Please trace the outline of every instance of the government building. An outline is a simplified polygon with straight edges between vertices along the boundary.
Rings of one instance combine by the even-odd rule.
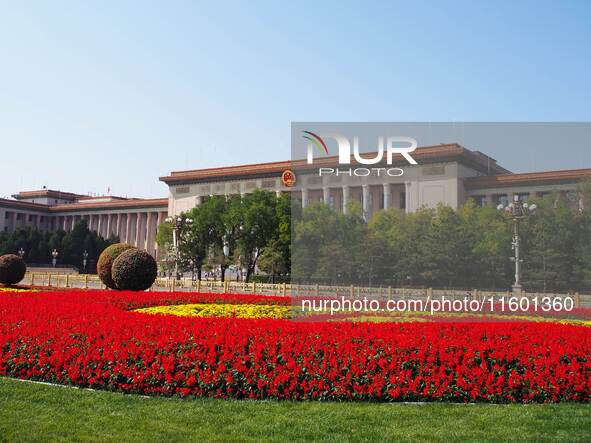
[[[522,200],[552,194],[565,197],[576,192],[581,181],[591,177],[591,168],[583,169],[519,173],[514,173],[499,165],[496,160],[478,151],[472,151],[455,143],[417,148],[412,154],[418,165],[410,165],[402,159],[397,163],[390,165],[404,172],[398,176],[383,174],[356,175],[338,168],[337,157],[325,157],[316,159],[313,164],[298,160],[172,172],[159,179],[170,187],[168,198],[154,199],[123,198],[111,196],[93,197],[47,189],[15,193],[12,199],[0,199],[0,231],[12,231],[23,226],[51,231],[61,229],[68,231],[80,220],[86,220],[90,229],[105,237],[116,235],[123,241],[144,249],[154,255],[158,253],[155,241],[157,228],[167,216],[177,215],[197,206],[212,195],[246,194],[258,188],[278,193],[289,192],[292,198],[304,207],[312,202],[325,202],[335,210],[346,211],[348,202],[359,202],[367,218],[380,209],[395,208],[409,213],[423,207],[434,207],[441,203],[457,208],[471,198],[479,205],[507,203],[515,198]],[[384,165],[371,165],[376,168]]]

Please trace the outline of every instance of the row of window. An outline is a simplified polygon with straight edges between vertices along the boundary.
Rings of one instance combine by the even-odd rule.
[[[373,194],[369,194],[368,208],[371,210],[376,206],[374,200],[377,200],[377,209],[384,209],[384,202],[383,195],[380,195],[376,198]],[[406,192],[399,192],[399,209],[406,210]],[[335,206],[336,201],[334,195],[330,195],[329,200],[329,206],[333,209]],[[358,204],[362,204],[362,194],[359,194],[357,200]],[[317,201],[322,201],[321,197]]]
[[[493,199],[491,203],[498,205],[498,204],[507,205],[509,202],[509,196],[506,194],[493,194],[492,197]],[[475,201],[478,206],[484,207],[488,202],[486,195],[478,195],[470,197]],[[518,200],[523,201],[527,201],[530,197],[530,192],[514,193],[513,196],[517,196]],[[551,193],[549,192],[537,192],[536,195],[537,198],[542,198]]]
[[[25,218],[29,221],[27,222],[32,222],[35,216],[36,215],[30,214],[28,214],[16,213],[16,220],[18,221],[22,220],[22,216],[28,216]],[[7,220],[11,217],[13,213],[9,212],[5,212],[5,220]],[[43,223],[45,220],[45,216],[39,216],[39,222]]]

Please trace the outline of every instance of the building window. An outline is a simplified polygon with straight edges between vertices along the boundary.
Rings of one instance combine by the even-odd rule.
[[[9,218],[9,214],[7,211],[5,214],[5,219],[8,220]]]
[[[529,199],[530,193],[528,192],[525,192],[521,193],[517,193],[513,195],[516,195],[518,200],[521,201],[527,201],[525,200]]]
[[[400,195],[400,209],[405,210],[406,208],[406,194],[405,192],[401,192]]]
[[[477,206],[482,207],[486,206],[487,203],[485,195],[475,195],[477,196],[472,196],[472,198]]]
[[[43,223],[44,221],[44,216],[40,216],[40,222]]]
[[[497,194],[494,196],[495,202],[496,205],[501,204],[504,206],[508,205],[508,203],[509,203],[507,194]]]
[[[32,222],[33,220],[33,216],[34,215],[30,214],[28,216],[28,222]]]
[[[16,220],[20,221],[21,219],[21,215],[22,214],[18,213],[16,215]]]

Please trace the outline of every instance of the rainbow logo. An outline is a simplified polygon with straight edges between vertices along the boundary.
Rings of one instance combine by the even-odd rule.
[[[309,131],[301,131],[304,133],[303,138],[311,142],[322,152],[326,153],[328,156],[329,152],[327,146],[323,139],[321,137],[314,133]]]

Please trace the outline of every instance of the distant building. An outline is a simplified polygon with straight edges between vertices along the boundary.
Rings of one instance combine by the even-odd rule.
[[[29,227],[47,231],[64,230],[69,232],[78,221],[85,220],[91,230],[106,238],[116,234],[122,242],[130,243],[155,255],[157,251],[155,240],[158,225],[163,222],[167,215],[168,199],[131,199],[109,196],[91,197],[65,192],[43,189],[44,190],[23,192],[13,195],[14,200],[8,199],[0,199],[0,231],[11,232],[18,228]]]
[[[288,161],[174,172],[159,179],[168,185],[170,190],[168,208],[169,214],[177,214],[195,207],[210,195],[244,194],[256,189],[264,189],[277,192],[288,192],[304,206],[310,203],[322,201],[339,210],[346,210],[347,201],[356,201],[362,206],[366,215],[370,216],[379,209],[396,208],[410,213],[422,207],[435,207],[441,202],[456,209],[472,197],[478,205],[506,203],[516,197],[523,199],[553,193],[565,194],[576,190],[580,180],[591,176],[591,169],[584,169],[527,173],[513,173],[497,164],[496,160],[480,152],[467,149],[457,144],[448,144],[415,149],[412,155],[419,165],[413,166],[401,162],[397,166],[405,172],[401,177],[332,175],[319,176],[318,167],[337,168],[337,157],[327,157],[315,160],[312,166],[303,161]],[[281,180],[282,172],[293,169],[297,183],[292,187],[286,186]]]
[[[121,240],[157,255],[156,234],[158,225],[169,215],[176,215],[194,208],[213,195],[246,194],[256,189],[263,189],[279,193],[287,192],[303,206],[313,202],[324,201],[336,210],[345,211],[347,202],[354,201],[359,203],[368,217],[380,209],[396,208],[410,213],[422,207],[435,207],[441,202],[457,209],[471,197],[480,205],[506,203],[516,197],[523,200],[551,193],[566,195],[577,190],[580,181],[591,176],[591,168],[583,169],[526,173],[513,173],[497,164],[496,160],[478,151],[472,151],[456,144],[417,148],[412,154],[419,164],[412,167],[402,163],[398,165],[405,173],[398,177],[332,175],[318,176],[318,167],[337,167],[337,157],[317,158],[312,166],[303,161],[289,161],[173,172],[159,179],[169,185],[169,197],[161,199],[139,199],[108,196],[92,197],[46,189],[15,194],[12,199],[0,199],[0,231],[12,231],[20,227],[29,227],[52,231],[61,228],[69,232],[78,220],[86,220],[90,229],[105,237],[117,234]],[[288,186],[281,177],[286,170],[292,170],[295,176],[295,186]]]

